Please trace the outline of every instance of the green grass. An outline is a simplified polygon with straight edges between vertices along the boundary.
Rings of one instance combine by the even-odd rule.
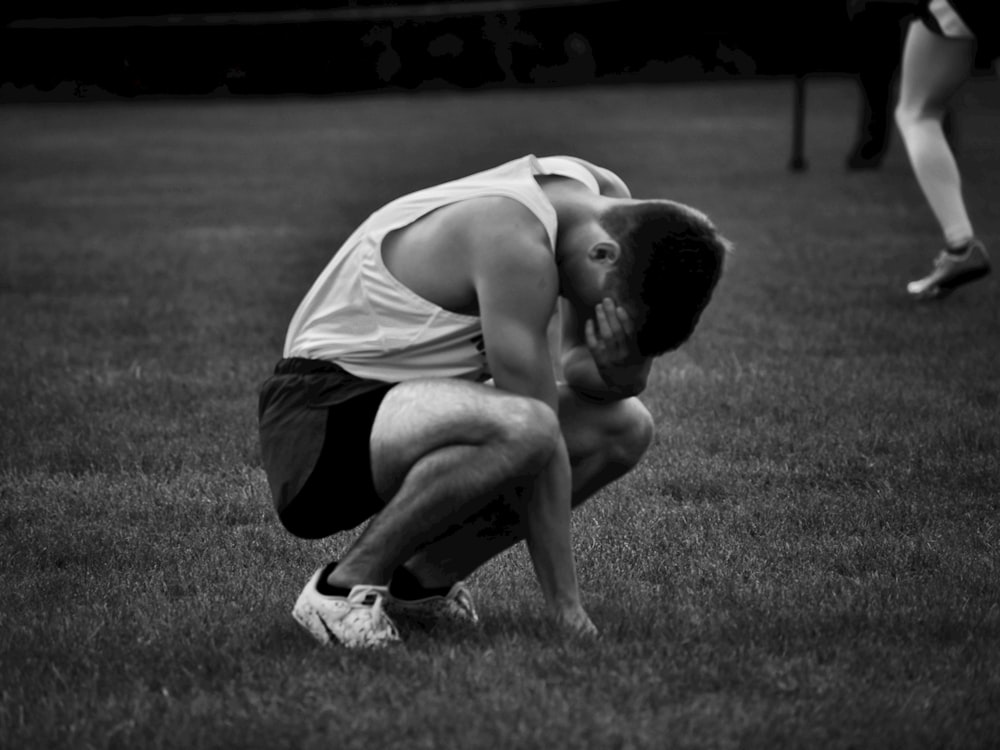
[[[827,78],[810,84],[806,173],[789,173],[791,84],[783,81],[299,99],[5,105],[0,110],[0,586],[0,748],[413,748],[994,747],[1000,732],[1000,303],[991,278],[937,305],[913,306],[903,295],[905,281],[927,270],[939,238],[897,141],[879,172],[847,173],[842,165],[853,134],[856,92],[848,81]],[[527,153],[574,153],[613,167],[640,196],[669,196],[705,209],[737,246],[726,275],[693,340],[658,363],[645,399],[659,422],[656,446],[636,470],[575,514],[574,534],[585,601],[603,636],[597,644],[567,640],[545,623],[527,555],[519,547],[482,568],[471,581],[484,620],[481,629],[416,632],[389,654],[316,649],[288,614],[307,575],[353,536],[309,543],[283,534],[273,515],[256,445],[256,389],[276,361],[293,307],[341,239],[370,211],[396,194]],[[977,81],[966,94],[958,130],[969,211],[987,244],[1000,247],[999,93],[992,81]]]

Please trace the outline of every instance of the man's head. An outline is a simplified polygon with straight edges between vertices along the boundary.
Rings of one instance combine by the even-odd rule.
[[[725,257],[731,248],[730,242],[720,235],[710,220],[697,210],[671,200],[619,201],[605,208],[597,218],[600,226],[614,242],[604,252],[618,253],[605,278],[605,292],[628,310],[636,323],[638,351],[645,356],[655,356],[678,348],[691,336],[721,276]]]

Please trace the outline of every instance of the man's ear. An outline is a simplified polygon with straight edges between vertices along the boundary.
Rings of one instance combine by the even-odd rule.
[[[617,264],[621,256],[621,250],[620,246],[616,241],[608,239],[597,242],[591,246],[589,253],[589,258],[594,261],[611,266]]]

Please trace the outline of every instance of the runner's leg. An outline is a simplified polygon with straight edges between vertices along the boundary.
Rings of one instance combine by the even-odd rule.
[[[428,543],[457,528],[512,482],[530,486],[541,478],[555,459],[562,438],[554,412],[540,401],[520,397],[485,386],[460,381],[426,380],[400,383],[387,394],[378,411],[371,433],[372,468],[376,491],[388,501],[326,579],[332,586],[347,587],[360,583],[387,584],[395,568]]]
[[[603,404],[585,401],[564,385],[560,389],[560,425],[570,454],[573,476],[573,505],[577,506],[601,489],[630,471],[644,455],[653,438],[654,426],[649,412],[637,398]],[[459,529],[427,546],[406,562],[406,566],[426,588],[442,588],[466,577],[481,565],[523,539],[525,534],[521,528],[522,500],[517,492],[509,490],[491,502]]]
[[[949,246],[958,246],[973,236],[973,229],[963,199],[960,173],[943,129],[943,122],[951,100],[971,74],[975,45],[971,39],[946,38],[929,30],[920,20],[911,22],[905,43],[899,99],[896,109],[896,120],[915,176]]]

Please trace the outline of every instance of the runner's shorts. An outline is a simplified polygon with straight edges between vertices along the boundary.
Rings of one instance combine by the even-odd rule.
[[[979,48],[985,58],[993,59],[1000,55],[1000,4],[995,0],[923,0],[919,14],[929,29],[945,37],[973,39],[977,40]]]
[[[278,517],[287,530],[298,537],[313,539],[325,537],[359,525],[384,507],[374,488],[370,456],[370,433],[377,411],[385,395],[394,384],[356,377],[332,362],[298,358],[279,360],[272,375],[261,385],[258,406],[259,431],[262,460]]]

